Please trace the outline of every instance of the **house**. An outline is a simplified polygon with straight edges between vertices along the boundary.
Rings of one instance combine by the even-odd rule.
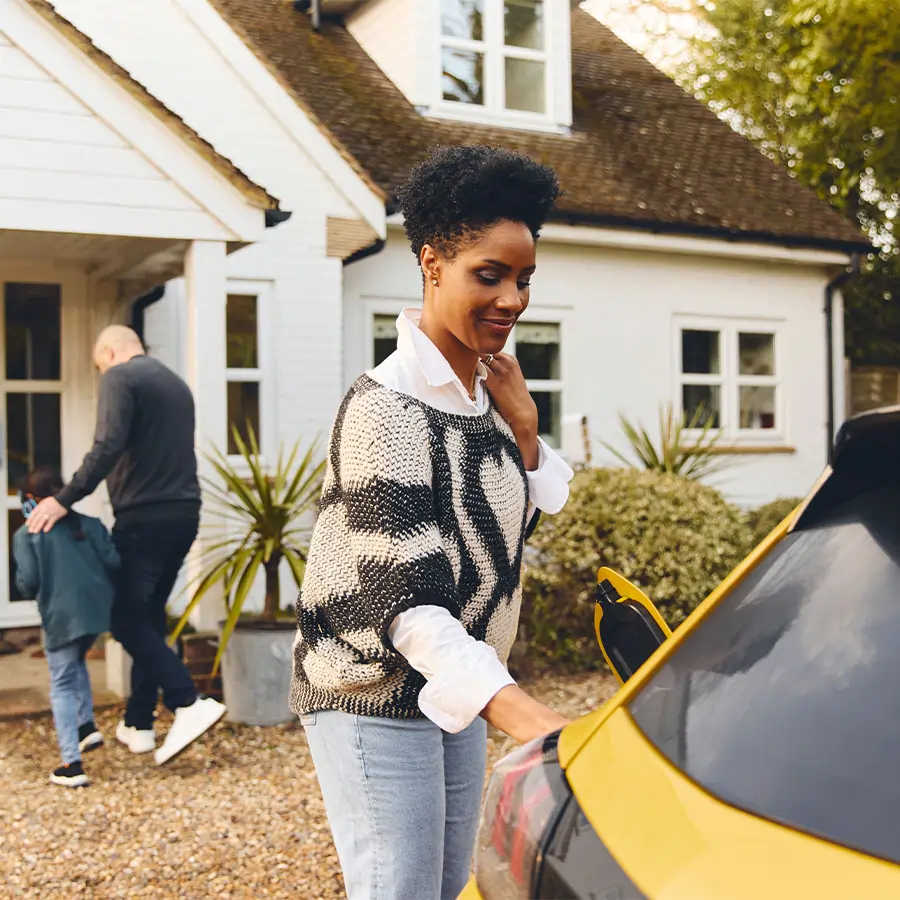
[[[261,436],[263,453],[325,431],[342,394],[357,375],[391,351],[398,310],[419,300],[422,283],[393,204],[393,192],[411,165],[437,143],[491,143],[514,147],[556,167],[566,194],[542,237],[530,308],[511,339],[539,405],[542,432],[575,463],[587,459],[584,435],[618,441],[617,412],[654,424],[662,403],[711,412],[735,461],[718,482],[731,498],[746,505],[807,491],[826,461],[828,443],[843,410],[841,299],[829,285],[867,245],[860,233],[580,8],[565,0],[252,0],[54,0],[53,6],[191,128],[279,201],[291,218],[224,258],[225,323],[200,339],[190,327],[196,281],[162,272],[129,313],[155,354],[182,373],[195,371],[202,351],[211,364],[201,377],[219,383],[215,427],[201,430],[200,443],[227,447],[227,424],[252,420]],[[65,433],[76,460],[88,438]],[[589,439],[593,462],[604,459],[599,443]]]
[[[17,481],[34,465],[52,465],[72,472],[91,442],[97,395],[90,349],[98,329],[129,314],[131,303],[155,285],[179,276],[184,286],[185,342],[191,349],[186,375],[199,401],[198,428],[201,438],[222,433],[227,410],[219,382],[208,376],[224,369],[225,325],[224,304],[227,254],[263,237],[267,227],[283,218],[276,200],[218,152],[43,0],[0,0],[0,348],[3,394],[0,411],[4,442],[0,468],[7,498],[0,526],[7,546],[23,520],[16,494]],[[17,597],[7,553],[0,556],[0,629],[37,623],[35,604]],[[85,509],[103,514],[103,498],[90,498]]]

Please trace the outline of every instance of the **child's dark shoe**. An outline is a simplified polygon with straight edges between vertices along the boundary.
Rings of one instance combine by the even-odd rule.
[[[79,741],[79,749],[83,753],[99,748],[105,743],[102,735],[98,730],[93,720],[80,726],[78,731]]]
[[[81,762],[77,761],[57,768],[51,775],[50,779],[52,783],[63,786],[73,788],[88,786],[89,781],[85,773]]]

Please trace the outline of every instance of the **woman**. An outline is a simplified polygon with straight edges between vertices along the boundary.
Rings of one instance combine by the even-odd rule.
[[[451,900],[463,889],[469,873],[486,766],[486,721],[524,743],[563,726],[567,721],[517,688],[504,666],[518,626],[523,540],[534,507],[553,514],[566,502],[572,471],[537,437],[537,411],[514,357],[501,353],[512,328],[528,304],[537,235],[560,191],[553,171],[523,156],[484,147],[440,148],[413,170],[399,193],[407,233],[425,278],[423,310],[405,310],[398,320],[398,350],[381,365],[356,381],[342,402],[333,427],[323,493],[298,609],[291,705],[305,726],[350,900]]]

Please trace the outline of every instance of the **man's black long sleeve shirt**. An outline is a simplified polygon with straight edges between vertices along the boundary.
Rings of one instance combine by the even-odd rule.
[[[92,493],[104,478],[117,521],[172,517],[198,510],[201,497],[194,444],[195,416],[193,395],[183,380],[157,360],[141,355],[107,370],[100,382],[97,421],[93,446],[72,479],[56,498],[66,508]]]

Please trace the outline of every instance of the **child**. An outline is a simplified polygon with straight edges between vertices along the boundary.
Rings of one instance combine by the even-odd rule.
[[[82,766],[81,753],[101,746],[104,740],[94,725],[91,689],[85,657],[98,635],[108,629],[114,590],[110,576],[120,565],[119,556],[105,527],[98,519],[71,512],[49,533],[29,534],[25,525],[15,534],[13,547],[17,586],[25,597],[36,598],[44,632],[44,647],[51,677],[50,699],[63,765],[52,773],[51,782],[68,787],[81,787],[89,783]],[[31,473],[23,481],[19,495],[26,519],[41,499],[54,496],[64,486],[60,474],[44,467]]]

